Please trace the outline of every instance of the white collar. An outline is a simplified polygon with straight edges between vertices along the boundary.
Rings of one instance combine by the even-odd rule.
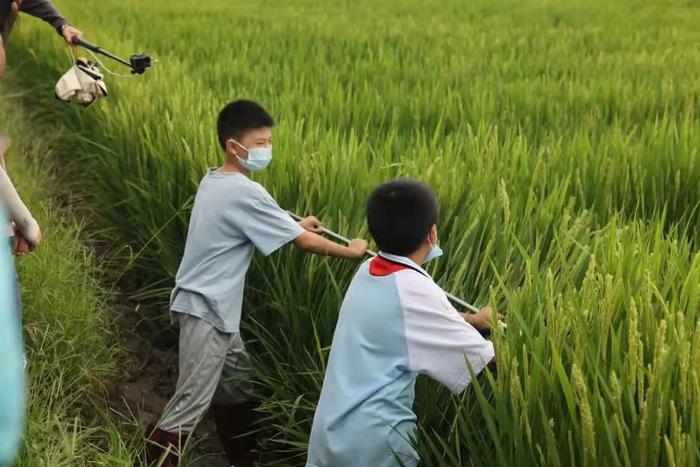
[[[409,258],[404,256],[395,255],[381,251],[379,251],[377,256],[379,256],[393,262],[402,264],[407,266],[413,269],[429,278],[431,277],[422,267],[418,265]]]

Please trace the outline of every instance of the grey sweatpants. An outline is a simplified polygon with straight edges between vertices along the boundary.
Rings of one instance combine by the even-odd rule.
[[[222,333],[202,319],[182,313],[176,313],[180,326],[179,337],[179,375],[175,393],[166,406],[158,426],[164,431],[187,433],[192,432],[211,404],[236,404],[249,401],[252,394],[249,360],[240,333]]]

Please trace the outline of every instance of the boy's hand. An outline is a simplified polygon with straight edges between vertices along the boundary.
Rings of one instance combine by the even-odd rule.
[[[16,256],[24,256],[29,253],[30,247],[27,241],[21,235],[17,234],[13,237],[13,254]]]
[[[470,314],[463,314],[464,319],[478,330],[485,331],[491,328],[490,322],[493,311],[490,307],[486,307],[481,309],[478,313]],[[498,321],[503,320],[504,316],[498,313]]]
[[[323,227],[320,221],[316,217],[312,216],[309,216],[298,222],[300,226],[306,230],[314,233],[319,234],[323,233]]]
[[[348,243],[348,248],[352,251],[356,258],[362,258],[366,255],[368,247],[369,246],[367,241],[363,239],[356,238],[356,239],[351,240],[349,244]]]
[[[25,256],[30,250],[30,246],[24,237],[20,234],[14,221],[12,221],[11,226],[13,234],[12,241],[12,251],[13,255],[18,256]]]
[[[22,256],[36,249],[43,240],[43,236],[39,226],[33,218],[29,224],[29,225],[22,228],[13,221],[11,225],[14,234],[13,241],[13,253],[18,256]]]

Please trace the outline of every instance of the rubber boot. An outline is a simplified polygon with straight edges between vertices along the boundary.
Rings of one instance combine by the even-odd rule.
[[[158,428],[154,423],[148,426],[148,436],[146,440],[145,454],[147,466],[172,467],[177,467],[179,464],[179,455],[181,447],[181,434],[169,432]]]
[[[257,417],[255,411],[256,404],[251,402],[226,405],[214,405],[213,409],[218,435],[228,459],[229,463],[236,467],[254,467],[254,451],[256,447],[256,436],[254,425]]]

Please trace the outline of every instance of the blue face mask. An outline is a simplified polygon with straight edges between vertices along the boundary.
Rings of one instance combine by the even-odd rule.
[[[272,147],[262,148],[246,148],[239,143],[235,141],[234,142],[239,146],[248,152],[248,160],[236,156],[242,167],[249,171],[254,172],[265,169],[270,163],[272,159]]]
[[[422,263],[425,264],[443,255],[443,251],[439,246],[438,244],[435,244]]]

